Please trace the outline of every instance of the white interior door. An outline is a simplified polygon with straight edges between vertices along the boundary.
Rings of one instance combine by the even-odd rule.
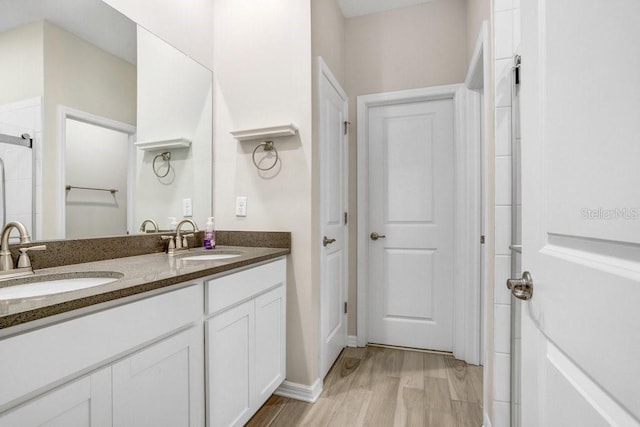
[[[452,351],[453,333],[452,324],[454,183],[453,164],[453,100],[447,99],[377,106],[369,109],[368,126],[369,150],[369,206],[370,232],[381,235],[377,240],[369,239],[369,342],[376,343],[448,351]]]
[[[523,269],[531,272],[533,280],[533,299],[522,303],[522,426],[640,426],[640,246],[640,142],[640,80],[637,72],[640,68],[640,3],[636,0],[592,1],[570,0],[558,1],[535,0],[522,2],[522,143]]]
[[[347,137],[346,126],[348,109],[347,104],[347,95],[320,58],[320,157],[321,171],[320,230],[323,243],[320,262],[321,294],[321,377],[324,377],[346,344],[347,328],[347,320],[344,305],[347,300],[347,247],[346,212],[347,192],[346,188],[347,168]]]

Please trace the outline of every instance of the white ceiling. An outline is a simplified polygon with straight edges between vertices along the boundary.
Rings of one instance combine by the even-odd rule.
[[[434,0],[338,0],[344,16],[348,18],[358,16],[395,9],[430,2]]]
[[[136,24],[100,0],[0,0],[0,33],[8,30],[29,23],[42,20],[46,20],[64,29],[108,52],[134,64],[136,63]]]

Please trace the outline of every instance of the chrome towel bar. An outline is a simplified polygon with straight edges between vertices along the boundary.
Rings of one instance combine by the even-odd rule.
[[[65,189],[68,191],[72,189],[95,190],[93,191],[107,191],[111,193],[112,194],[114,194],[119,191],[116,189],[98,188],[92,187],[88,187],[76,186],[66,185]]]

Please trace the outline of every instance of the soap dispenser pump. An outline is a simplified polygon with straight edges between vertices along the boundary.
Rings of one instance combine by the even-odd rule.
[[[216,244],[214,224],[214,217],[208,217],[207,221],[205,225],[204,238],[204,249],[215,249]]]

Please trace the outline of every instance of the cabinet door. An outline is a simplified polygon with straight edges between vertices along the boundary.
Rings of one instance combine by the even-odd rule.
[[[208,419],[210,427],[243,425],[252,415],[252,399],[253,357],[255,349],[254,301],[252,300],[215,316],[207,322],[208,378],[209,389],[208,404]]]
[[[202,326],[195,326],[148,347],[113,365],[113,427],[143,426],[166,427],[184,426],[201,427],[204,422],[204,390],[203,333]]]
[[[256,298],[255,303],[256,342],[255,365],[255,379],[256,408],[261,406],[285,379],[286,353],[286,290],[283,285]]]
[[[19,407],[0,416],[0,425],[4,427],[28,427],[32,426],[61,427],[80,427],[84,426],[101,427],[111,426],[111,371],[109,367],[95,373],[60,387],[48,393],[34,399]]]

